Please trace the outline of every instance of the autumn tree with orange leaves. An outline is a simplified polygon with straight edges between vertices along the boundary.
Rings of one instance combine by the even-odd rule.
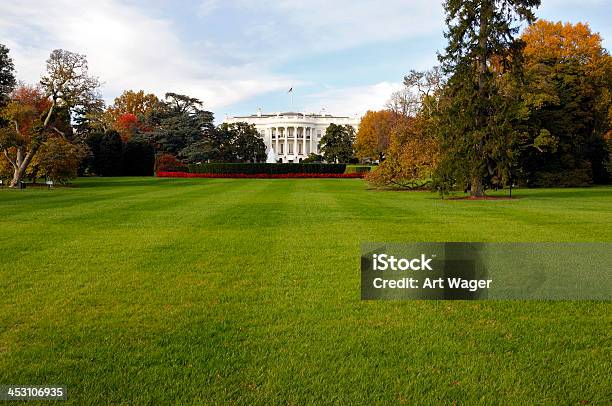
[[[526,184],[530,186],[580,186],[592,183],[604,183],[610,180],[609,157],[605,139],[609,136],[612,125],[612,59],[602,44],[602,37],[597,33],[592,32],[588,24],[574,24],[539,20],[525,30],[521,38],[525,42],[524,55],[525,83],[523,95],[531,137],[525,141],[519,166]]]
[[[15,91],[8,106],[2,109],[3,118],[11,124],[3,127],[0,132],[0,147],[5,159],[9,161],[14,170],[10,186],[15,188],[25,175],[31,162],[41,146],[46,142],[50,135],[66,138],[71,137],[72,129],[70,117],[73,110],[90,100],[99,86],[98,80],[88,74],[88,68],[86,56],[58,49],[52,51],[47,63],[47,73],[41,78],[40,86],[34,87],[23,86]]]
[[[376,186],[396,188],[419,189],[426,187],[430,183],[432,174],[440,159],[440,147],[435,135],[432,119],[425,114],[419,114],[415,117],[402,117],[391,130],[389,147],[386,152],[387,158],[377,168],[366,175],[366,180]]]
[[[113,105],[109,106],[105,114],[105,120],[109,128],[116,130],[121,135],[122,141],[127,141],[135,136],[139,132],[149,132],[150,130],[146,123],[154,112],[162,107],[160,101],[154,94],[146,93],[142,90],[138,91],[126,90],[119,97],[115,98]]]
[[[131,114],[137,116],[144,116],[159,108],[160,102],[158,98],[154,94],[146,93],[142,90],[139,91],[127,90],[115,99],[113,105],[108,107],[107,112],[109,118],[112,122],[116,122],[123,114]]]
[[[386,110],[380,111],[368,111],[361,120],[356,137],[355,146],[356,156],[361,159],[367,159],[383,161],[385,157],[386,150],[389,148],[391,133],[396,124],[402,119],[401,115],[393,111]]]

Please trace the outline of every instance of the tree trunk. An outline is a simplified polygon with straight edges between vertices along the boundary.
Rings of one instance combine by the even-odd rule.
[[[19,146],[17,149],[16,159],[13,165],[14,167],[14,175],[9,187],[13,188],[16,187],[23,178],[32,159],[40,146],[40,143],[35,143],[24,157],[24,146]],[[54,111],[56,100],[54,96],[51,106],[43,123],[43,130],[47,129]],[[18,124],[15,122],[17,132],[23,140],[23,136],[20,131]]]
[[[481,176],[477,175],[473,175],[472,177],[471,184],[470,196],[473,197],[484,197],[484,191]]]
[[[18,186],[19,182],[23,179],[25,172],[25,168],[24,166],[20,166],[14,170],[14,174],[10,184],[9,187],[14,188]]]
[[[10,183],[9,187],[13,188],[18,186],[19,182],[23,179],[27,168],[35,152],[36,151],[32,151],[28,152],[24,158],[23,155],[23,147],[19,147],[17,150],[17,158],[15,161],[15,166],[13,178]]]
[[[490,12],[492,5],[490,0],[484,0],[481,4],[479,27],[478,50],[478,93],[479,103],[476,114],[476,126],[480,131],[486,127],[486,113],[482,107],[487,97],[487,91],[486,78],[488,71],[488,37]],[[472,174],[470,196],[473,197],[484,197],[484,192],[481,174]],[[480,139],[476,148],[476,154],[482,154],[484,140]],[[484,160],[485,156],[477,156],[477,160]]]

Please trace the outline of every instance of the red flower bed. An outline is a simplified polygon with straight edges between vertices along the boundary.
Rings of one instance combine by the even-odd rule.
[[[299,178],[362,178],[365,173],[332,174],[315,174],[303,173],[281,174],[223,174],[201,173],[173,172],[159,171],[156,174],[157,177],[168,178],[243,178],[266,179],[276,179]]]

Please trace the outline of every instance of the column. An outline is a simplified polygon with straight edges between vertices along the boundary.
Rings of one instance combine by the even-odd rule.
[[[306,133],[306,127],[302,127],[303,132],[302,147],[302,154],[305,158],[307,156],[306,149],[306,138],[307,140]]]
[[[297,137],[298,127],[296,126],[292,127],[294,128],[293,141],[294,139],[293,146],[293,154],[296,159],[294,159],[294,163],[298,161],[297,157],[298,153],[297,147],[298,141]]]
[[[283,155],[288,156],[289,154],[289,140],[288,142],[289,134],[289,127],[283,127],[284,129],[285,143],[285,150],[283,151]],[[283,162],[286,162],[286,160],[283,160]]]
[[[315,139],[316,135],[316,131],[315,127],[311,127],[311,136],[310,147],[311,153],[317,153],[316,148],[316,143]]]
[[[279,157],[279,152],[278,148],[279,142],[279,136],[278,131],[276,127],[273,127],[273,132],[275,140],[275,144],[274,151],[277,157],[277,160]]]

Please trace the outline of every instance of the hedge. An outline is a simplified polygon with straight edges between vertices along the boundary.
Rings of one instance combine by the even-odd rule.
[[[296,174],[344,174],[346,169],[346,164],[329,164],[307,163],[284,163],[280,164],[270,163],[204,163],[189,165],[189,173],[219,174],[233,174],[256,175],[264,174],[269,175]]]
[[[204,173],[172,172],[157,171],[156,176],[162,178],[228,178],[251,179],[284,179],[307,178],[331,178],[354,179],[362,178],[364,174],[356,173],[343,174],[315,173],[298,173],[276,174],[251,174],[229,173],[222,174]]]
[[[371,171],[372,167],[371,166],[363,165],[347,165],[345,173],[349,174],[350,173],[360,173],[364,174]]]

